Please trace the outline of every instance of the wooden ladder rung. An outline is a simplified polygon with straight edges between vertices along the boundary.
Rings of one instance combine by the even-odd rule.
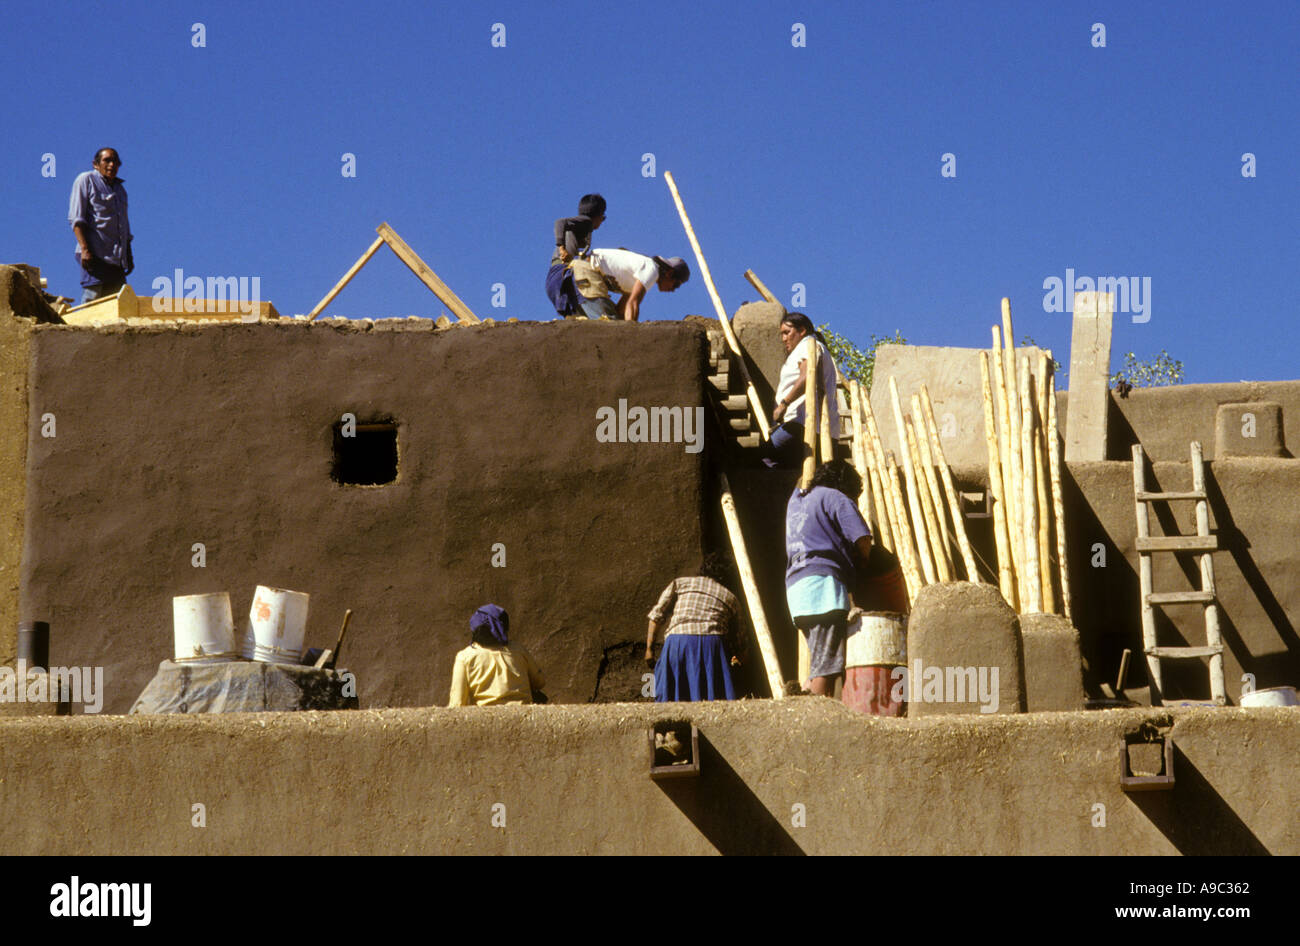
[[[1222,646],[1212,646],[1161,646],[1147,649],[1146,653],[1151,656],[1155,656],[1162,659],[1189,659],[1210,657],[1222,654],[1223,650]]]
[[[1152,593],[1147,596],[1147,601],[1153,605],[1182,604],[1207,604],[1216,602],[1216,597],[1213,592],[1205,591],[1186,591],[1182,592]]]
[[[1148,552],[1206,552],[1215,551],[1219,548],[1216,536],[1192,536],[1136,537],[1136,549],[1139,553]]]
[[[1141,501],[1151,502],[1181,500],[1207,500],[1207,495],[1201,491],[1167,492],[1148,492],[1144,491],[1136,493],[1136,500]]]

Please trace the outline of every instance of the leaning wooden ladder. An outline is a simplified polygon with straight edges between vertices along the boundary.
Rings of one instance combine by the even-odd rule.
[[[1133,447],[1133,470],[1137,531],[1136,548],[1139,556],[1142,630],[1149,677],[1152,705],[1163,705],[1162,659],[1208,659],[1212,700],[1221,706],[1226,703],[1222,641],[1220,637],[1212,554],[1218,547],[1217,537],[1210,534],[1208,502],[1205,484],[1202,444],[1193,440],[1191,447],[1192,490],[1187,492],[1147,492],[1145,476],[1145,454],[1140,444]],[[1205,607],[1206,646],[1157,646],[1153,606],[1199,604]],[[1151,554],[1156,552],[1192,553],[1199,556],[1201,590],[1159,593],[1153,591]],[[1148,503],[1179,501],[1196,501],[1196,535],[1151,537]]]

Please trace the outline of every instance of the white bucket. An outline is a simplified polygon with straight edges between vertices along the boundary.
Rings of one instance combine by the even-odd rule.
[[[183,661],[207,658],[236,658],[232,610],[228,592],[173,597],[174,638],[174,660]]]
[[[303,649],[308,611],[309,594],[259,585],[255,592],[242,644],[242,654],[249,659],[270,663],[299,663]]]
[[[1241,707],[1288,706],[1300,705],[1300,699],[1297,695],[1296,688],[1291,686],[1283,686],[1253,691],[1242,695],[1240,702]]]
[[[906,653],[906,639],[907,615],[896,612],[860,612],[856,619],[849,623],[846,647],[846,667],[879,666],[905,666],[907,662]]]

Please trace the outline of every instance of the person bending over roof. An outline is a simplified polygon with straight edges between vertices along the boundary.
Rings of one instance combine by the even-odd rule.
[[[640,304],[652,284],[662,292],[672,292],[687,281],[690,275],[689,266],[680,258],[651,257],[623,249],[593,249],[588,259],[575,259],[569,263],[582,314],[592,319],[604,317],[638,321]],[[623,294],[616,305],[610,297],[611,291]]]

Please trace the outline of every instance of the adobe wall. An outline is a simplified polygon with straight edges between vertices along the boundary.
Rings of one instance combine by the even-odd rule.
[[[52,623],[52,663],[105,667],[108,712],[125,712],[173,646],[171,597],[227,589],[240,626],[258,583],[312,594],[306,645],[332,647],[345,608],[355,609],[341,664],[356,672],[362,705],[445,705],[454,654],[468,643],[468,617],[489,599],[512,613],[512,637],[526,645],[542,664],[553,700],[591,700],[604,655],[644,639],[646,614],[667,582],[700,562],[704,453],[687,453],[682,443],[598,443],[595,434],[599,407],[702,405],[706,333],[685,323],[528,323],[435,330],[428,319],[373,323],[331,322],[94,329],[42,326],[33,333],[22,613]],[[360,421],[393,417],[399,426],[399,480],[383,487],[342,486],[331,480],[333,427],[349,411]],[[56,437],[42,438],[37,419],[47,411],[57,417]],[[494,543],[505,545],[506,568],[491,567]],[[194,542],[206,546],[206,568],[193,568]]]
[[[0,430],[5,433],[0,438],[0,665],[11,665],[15,656],[21,557],[23,538],[25,494],[25,469],[27,442],[27,390],[28,352],[39,296],[20,269],[0,265]]]
[[[1241,693],[1243,672],[1255,674],[1255,688],[1300,684],[1300,574],[1295,551],[1300,524],[1300,461],[1277,459],[1226,458],[1206,465],[1211,531],[1219,536],[1220,550],[1213,555],[1228,695],[1236,703]],[[1075,623],[1081,633],[1085,655],[1104,678],[1114,681],[1122,648],[1131,647],[1135,654],[1128,685],[1144,684],[1135,514],[1131,462],[1071,463],[1065,489]],[[1193,605],[1155,609],[1160,644],[1205,644],[1203,608]],[[1192,590],[1201,586],[1195,555],[1153,554],[1153,586],[1156,591]],[[1208,679],[1203,660],[1163,663],[1169,695],[1208,699]],[[1194,503],[1184,502],[1152,507],[1152,534],[1195,534]],[[1190,463],[1156,463],[1147,489],[1190,490]]]
[[[405,709],[186,717],[91,717],[0,720],[0,806],[24,817],[0,819],[0,850],[14,854],[795,854],[1300,854],[1300,787],[1292,761],[1300,754],[1300,712],[1293,709],[1141,710],[905,719],[868,718],[822,697],[742,703]],[[1119,786],[1122,738],[1147,723],[1169,728],[1175,746],[1173,790],[1126,795]],[[699,778],[657,783],[648,777],[647,729],[653,720],[692,719],[700,729],[702,770]],[[203,805],[206,827],[194,827],[195,805]]]
[[[1300,381],[1285,381],[1200,384],[1133,389],[1125,399],[1111,391],[1108,419],[1107,458],[1115,460],[1130,459],[1132,445],[1140,441],[1148,457],[1158,460],[1183,461],[1188,459],[1190,442],[1197,439],[1202,443],[1205,459],[1214,459],[1216,444],[1216,413],[1219,404],[1258,401],[1277,403],[1281,405],[1284,441],[1289,456],[1295,456],[1295,445],[1300,443]],[[1064,432],[1068,405],[1067,391],[1058,397],[1059,425]]]

